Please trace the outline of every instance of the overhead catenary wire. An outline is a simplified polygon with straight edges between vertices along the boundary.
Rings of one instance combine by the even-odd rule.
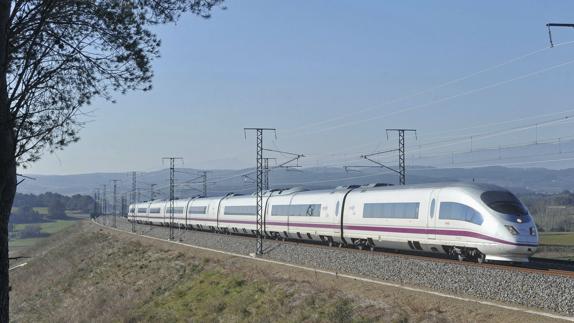
[[[439,139],[460,138],[464,138],[464,135],[450,136],[431,136],[434,134],[440,134],[464,131],[487,128],[489,127],[514,123],[535,119],[570,113],[574,112],[574,109],[568,109],[556,112],[539,114],[520,118],[515,118],[491,123],[487,123],[444,131],[432,132],[425,132],[419,141],[426,141]],[[349,145],[354,149],[353,150],[345,149],[327,153],[318,153],[306,155],[306,160],[309,165],[321,158],[328,158],[331,160],[339,156],[346,158],[364,153],[364,151],[360,149],[378,144],[380,145],[382,141],[380,140],[365,143]],[[542,124],[548,120],[542,120],[537,124]],[[424,144],[417,144],[416,146],[420,148]],[[376,150],[381,149],[378,146]]]
[[[542,128],[562,123],[562,124],[569,123],[574,121],[574,116],[570,115],[526,125],[523,125],[507,129],[497,131],[477,133],[461,136],[443,137],[439,140],[423,144],[416,144],[415,147],[417,152],[419,153],[430,150],[435,150],[441,148],[459,145],[466,143],[472,138],[475,142],[490,138],[527,130],[535,128]],[[357,158],[350,159],[343,160],[347,162],[361,160]],[[413,146],[411,145],[406,145],[410,150]],[[313,155],[309,155],[310,159],[313,160]],[[337,162],[333,164],[339,163]]]
[[[379,106],[360,109],[343,115],[293,128],[283,131],[288,134],[282,137],[293,137],[300,136],[301,131],[308,128],[314,128],[320,125],[331,123],[338,120],[344,120],[349,117],[359,114],[380,109],[381,108],[389,105],[407,100],[424,94],[432,92],[445,87],[451,85],[467,80],[476,76],[502,67],[519,61],[543,52],[549,50],[548,46],[525,54],[523,54],[508,60],[469,74],[465,76],[454,79],[415,93],[410,95],[403,96],[389,101]],[[574,44],[574,41],[570,41],[554,45],[557,47]],[[339,126],[332,126],[320,131],[321,132],[339,128]],[[289,133],[299,133],[295,135],[289,135]]]
[[[454,95],[443,97],[433,101],[404,108],[393,111],[383,114],[372,116],[364,119],[356,120],[326,128],[321,129],[317,129],[314,131],[308,132],[304,132],[291,136],[291,138],[316,134],[337,129],[349,127],[376,120],[416,110],[436,104],[452,100],[461,97],[473,94],[516,81],[524,79],[550,71],[562,67],[569,65],[574,63],[574,60],[570,60],[565,62],[547,67],[539,70],[501,81],[488,85],[465,91]]]

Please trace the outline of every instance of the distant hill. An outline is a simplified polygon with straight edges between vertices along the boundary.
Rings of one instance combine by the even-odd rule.
[[[510,168],[497,166],[493,167],[441,169],[428,167],[410,167],[407,172],[407,183],[413,184],[420,183],[452,181],[476,182],[496,184],[510,189],[518,193],[534,192],[543,193],[554,193],[574,189],[574,168],[557,170],[541,168]],[[342,168],[326,167],[295,169],[273,169],[270,174],[270,184],[272,188],[280,188],[301,186],[312,189],[333,187],[341,185],[376,183],[381,182],[397,184],[398,175],[380,169],[369,169],[358,172],[345,172]],[[37,180],[25,180],[18,188],[18,192],[39,194],[48,191],[67,195],[76,194],[93,194],[95,188],[102,188],[105,183],[110,194],[112,192],[111,179],[119,179],[118,193],[131,191],[131,174],[125,173],[100,173],[69,175],[30,175]],[[208,195],[222,195],[228,192],[251,193],[255,187],[253,180],[255,174],[252,169],[243,169],[239,170],[211,170],[208,174]],[[150,184],[156,184],[157,197],[167,197],[169,181],[169,170],[163,170],[137,174],[137,184],[140,194],[140,200],[149,199]],[[201,186],[197,170],[181,168],[176,172],[177,194],[180,197],[197,195],[201,193]]]

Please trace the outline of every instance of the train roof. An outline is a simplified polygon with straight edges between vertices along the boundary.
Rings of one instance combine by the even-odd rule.
[[[390,191],[416,189],[433,189],[454,188],[458,188],[463,190],[475,192],[480,191],[507,191],[507,189],[501,187],[493,184],[461,182],[437,182],[433,183],[429,183],[402,185],[391,185],[382,183],[378,183],[363,185],[356,185],[340,186],[331,189],[311,190],[307,190],[301,187],[295,187],[283,189],[275,189],[264,192],[264,195],[283,196],[295,194],[308,195],[324,193],[346,192],[347,190],[352,189],[363,192],[370,191]],[[216,196],[198,199],[217,199],[225,197],[254,197],[254,194],[244,195],[239,195],[230,193],[224,196]],[[191,198],[182,198],[175,201],[187,201]],[[167,200],[154,200],[152,203],[164,202]],[[151,202],[141,202],[140,204],[145,203],[149,203]]]

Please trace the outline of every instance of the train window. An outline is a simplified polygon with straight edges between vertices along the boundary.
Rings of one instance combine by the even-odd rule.
[[[159,214],[161,210],[161,208],[150,208],[150,211],[149,212],[153,214]]]
[[[205,206],[191,206],[190,208],[189,206],[188,213],[191,214],[206,214],[207,207]]]
[[[383,218],[406,219],[418,219],[419,207],[420,203],[416,202],[409,202],[405,203],[365,203],[363,207],[363,218]]]
[[[446,220],[455,220],[468,222],[480,225],[483,223],[483,219],[480,213],[470,207],[463,204],[458,203],[454,202],[441,202],[440,204],[439,219]]]
[[[339,214],[340,203],[338,200],[336,206],[335,214],[336,218]]]
[[[319,217],[321,209],[321,204],[293,204],[289,205],[272,205],[272,216],[304,216]]]
[[[227,215],[256,215],[257,211],[256,206],[246,205],[248,206],[225,206],[224,210],[224,214]]]
[[[138,208],[138,213],[147,213],[147,208]]]
[[[135,213],[135,208],[130,208],[129,213],[133,213],[131,214]]]
[[[434,218],[435,208],[435,199],[432,199],[430,209],[430,217],[433,218]]]
[[[526,223],[531,221],[528,211],[519,199],[511,193],[506,191],[488,191],[481,194],[482,201],[492,209],[497,212],[502,213],[504,218],[509,221],[515,222]]]
[[[173,213],[176,214],[183,214],[184,212],[184,208],[182,207],[174,207],[173,209]],[[172,209],[171,207],[167,207],[166,210],[166,214],[170,214],[172,213]]]

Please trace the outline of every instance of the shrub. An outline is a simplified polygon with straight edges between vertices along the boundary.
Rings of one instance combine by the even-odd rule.
[[[41,227],[38,225],[27,225],[20,233],[20,238],[22,239],[33,238],[44,237],[48,236],[48,234],[41,231]]]
[[[348,323],[352,322],[353,318],[353,304],[349,299],[345,298],[340,298],[342,299],[338,299],[334,306],[334,308],[329,314],[329,321],[337,323]]]

